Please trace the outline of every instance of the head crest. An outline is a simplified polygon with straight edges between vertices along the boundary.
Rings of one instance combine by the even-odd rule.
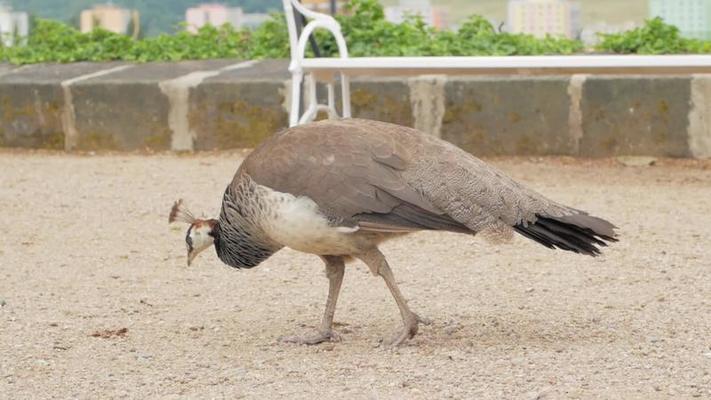
[[[169,223],[177,222],[184,222],[189,224],[193,224],[197,220],[189,210],[181,198],[179,200],[175,202],[171,210],[169,217]]]

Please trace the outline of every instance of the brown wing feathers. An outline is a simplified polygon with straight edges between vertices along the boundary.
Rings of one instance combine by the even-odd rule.
[[[403,134],[390,136],[379,134],[373,126],[354,125],[352,121],[328,121],[307,126],[297,127],[272,139],[256,150],[245,163],[245,171],[258,183],[279,191],[311,197],[330,217],[356,223],[362,221],[367,222],[360,228],[382,231],[408,231],[426,229],[467,230],[464,226],[443,213],[425,197],[406,182],[401,173],[408,165],[412,156]],[[274,153],[279,155],[279,163],[270,162]],[[269,153],[269,157],[259,155],[263,153]]]
[[[374,231],[390,232],[405,231],[428,230],[440,230],[463,233],[473,233],[469,228],[446,215],[438,215],[422,209],[410,204],[402,203],[391,210],[387,213],[364,213],[356,215],[355,218],[363,229]]]
[[[471,233],[482,231],[491,227],[512,226],[516,232],[546,246],[592,255],[600,253],[598,247],[615,240],[614,226],[608,222],[556,203],[522,186],[502,173],[458,148],[410,128],[374,121],[349,119],[325,121],[292,128],[268,140],[248,158],[242,168],[258,183],[278,191],[308,196],[330,217],[348,224],[359,224],[361,229],[386,232],[404,232],[418,230],[442,230]]]

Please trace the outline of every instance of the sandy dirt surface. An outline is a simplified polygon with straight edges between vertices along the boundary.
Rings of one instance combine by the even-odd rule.
[[[312,347],[278,343],[281,335],[309,333],[320,321],[328,285],[319,258],[285,249],[256,269],[239,271],[223,266],[212,250],[200,256],[189,269],[185,262],[184,226],[168,226],[166,216],[173,201],[183,196],[197,212],[218,213],[222,192],[239,164],[242,152],[190,155],[74,155],[3,151],[0,160],[0,398],[259,398],[422,399],[445,398],[508,399],[711,399],[711,163],[664,161],[653,167],[624,167],[610,160],[534,159],[495,159],[489,161],[552,198],[605,217],[619,225],[622,240],[598,259],[550,250],[519,237],[509,245],[493,246],[478,238],[444,233],[420,233],[387,243],[383,248],[414,311],[433,320],[415,339],[392,351],[379,343],[400,326],[399,313],[383,282],[359,263],[349,264],[335,320],[344,341]]]

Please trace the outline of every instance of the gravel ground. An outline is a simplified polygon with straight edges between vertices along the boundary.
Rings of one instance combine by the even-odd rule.
[[[536,159],[494,159],[489,161],[555,199],[605,217],[619,225],[622,239],[598,259],[549,250],[518,237],[510,244],[494,246],[478,238],[444,233],[420,233],[386,243],[384,250],[414,311],[433,320],[415,339],[392,351],[378,344],[400,325],[398,310],[381,280],[371,277],[362,263],[349,264],[335,320],[344,341],[313,347],[277,343],[280,335],[308,333],[318,324],[328,288],[319,258],[285,249],[256,269],[240,271],[223,266],[212,251],[202,254],[189,269],[185,263],[184,226],[168,226],[166,217],[173,201],[182,196],[197,210],[215,214],[219,209],[221,194],[243,155],[239,152],[186,155],[80,155],[0,151],[0,208],[3,232],[0,242],[0,398],[290,398],[397,399],[467,398],[488,399],[590,399],[711,398],[711,163],[663,160],[651,167],[623,167],[612,160]]]

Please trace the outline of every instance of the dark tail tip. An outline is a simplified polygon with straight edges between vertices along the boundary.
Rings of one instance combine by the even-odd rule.
[[[600,247],[606,247],[608,243],[618,241],[614,225],[605,220],[582,213],[563,217],[547,217],[537,215],[537,219],[534,223],[520,224],[513,227],[520,234],[549,248],[556,248],[592,256],[601,254]]]

